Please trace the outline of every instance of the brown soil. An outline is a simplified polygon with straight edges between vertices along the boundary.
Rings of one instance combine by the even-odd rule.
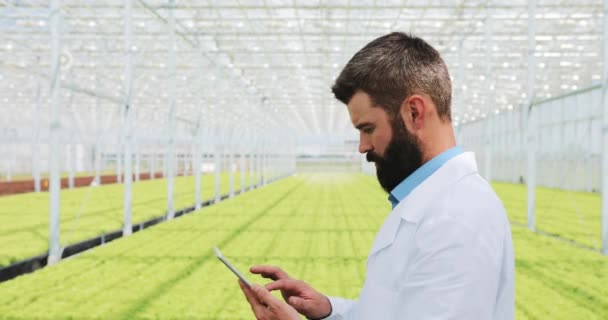
[[[35,192],[35,186],[33,178],[32,180],[25,180],[5,182],[0,182],[0,196],[7,195],[31,192]],[[93,175],[88,177],[74,177],[74,187],[78,187],[89,186],[93,179]],[[112,184],[117,182],[116,175],[104,175],[100,176],[101,184]],[[48,191],[48,178],[41,179],[41,191]],[[61,183],[61,188],[64,189],[69,187],[69,178],[62,178]],[[140,173],[140,180],[148,180],[150,177],[149,173]],[[155,178],[162,178],[162,172],[156,173]]]

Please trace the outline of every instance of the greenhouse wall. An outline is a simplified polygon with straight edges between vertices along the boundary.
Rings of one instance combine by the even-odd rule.
[[[547,187],[581,191],[599,192],[601,183],[600,165],[601,157],[601,129],[602,117],[601,92],[598,85],[585,89],[535,103],[532,108],[530,123],[536,130],[536,155],[537,185]],[[522,108],[518,108],[493,115],[493,126],[491,130],[491,180],[518,183],[525,183],[527,174],[526,157],[528,147],[528,139],[524,124],[526,120],[522,115]],[[486,159],[485,152],[485,133],[486,119],[461,124],[456,127],[458,143],[468,150],[475,152],[480,172],[484,173]]]

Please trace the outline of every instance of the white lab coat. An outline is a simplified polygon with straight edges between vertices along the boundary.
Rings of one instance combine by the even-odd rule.
[[[419,185],[397,205],[385,221],[375,239],[367,261],[367,271],[364,285],[357,301],[330,297],[333,312],[326,320],[381,320],[402,319],[425,320],[435,319],[482,320],[514,320],[514,257],[509,222],[502,204],[488,183],[479,176],[473,153],[463,153],[449,160],[434,173]]]

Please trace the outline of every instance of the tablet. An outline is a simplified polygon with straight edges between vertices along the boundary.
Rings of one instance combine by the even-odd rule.
[[[224,257],[221,252],[217,247],[213,247],[213,249],[218,259],[227,267],[244,283],[249,287],[251,287],[251,283],[245,278],[243,274],[242,274]]]

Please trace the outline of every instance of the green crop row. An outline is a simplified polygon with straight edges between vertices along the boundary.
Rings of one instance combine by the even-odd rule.
[[[124,188],[122,184],[105,185],[61,190],[61,245],[68,245],[112,231],[121,229],[123,224],[123,198]],[[0,197],[0,267],[30,257],[43,253],[48,250],[49,192],[40,193],[29,193]],[[132,222],[136,224],[165,214],[167,206],[167,181],[163,179],[139,181],[133,183]],[[195,178],[191,176],[175,178],[174,189],[174,205],[175,211],[195,204]],[[202,175],[202,200],[212,199],[215,195],[215,175]],[[229,174],[225,173],[221,175],[221,194],[229,193]],[[240,174],[236,173],[234,178],[235,190],[240,190],[241,186]],[[249,186],[249,175],[245,180],[245,187]]]
[[[536,228],[577,242],[587,246],[599,249],[601,242],[601,198],[600,194],[584,192],[578,192],[545,188],[538,187],[536,191],[535,212]],[[493,183],[494,188],[505,205],[511,220],[523,225],[527,225],[527,205],[526,186],[521,184]]]
[[[390,205],[374,178],[362,175],[314,174],[287,178],[180,218],[115,241],[31,274],[0,284],[0,319],[252,319],[252,314],[236,283],[236,279],[213,255],[211,247],[217,244],[226,256],[243,272],[252,264],[274,264],[282,267],[293,276],[303,279],[326,294],[355,298],[361,288],[365,275],[365,262],[375,234],[390,210]],[[567,243],[548,237],[535,234],[522,227],[512,226],[516,256],[516,319],[608,319],[608,259],[598,253],[576,248]],[[266,283],[265,279],[249,274],[248,278],[257,283]]]

